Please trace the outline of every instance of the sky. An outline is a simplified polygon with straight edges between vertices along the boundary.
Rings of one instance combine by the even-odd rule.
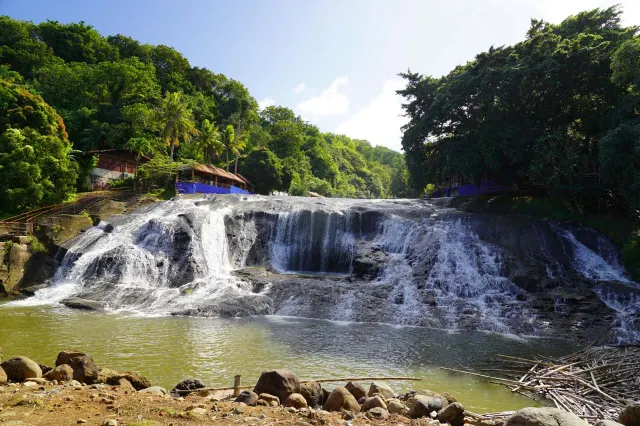
[[[48,19],[66,23],[83,21],[91,25],[104,35],[123,34],[145,43],[169,45],[180,51],[193,66],[204,67],[242,82],[263,107],[271,105],[287,106],[324,131],[339,133],[401,151],[401,126],[407,121],[402,115],[402,99],[394,92],[404,86],[398,73],[409,70],[438,77],[492,46],[510,45],[523,40],[532,17],[555,23],[583,10],[622,4],[624,25],[640,25],[640,0],[179,0],[0,0],[0,14],[37,23]]]

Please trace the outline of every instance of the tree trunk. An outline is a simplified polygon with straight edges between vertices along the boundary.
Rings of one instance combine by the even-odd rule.
[[[226,170],[229,171],[229,153],[227,149],[226,154]]]
[[[236,156],[235,163],[235,169],[234,174],[237,174],[238,170],[238,156]]]
[[[170,142],[170,162],[173,162],[174,156],[174,152],[175,144],[173,138]]]

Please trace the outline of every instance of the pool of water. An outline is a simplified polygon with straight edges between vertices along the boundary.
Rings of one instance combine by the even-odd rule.
[[[254,384],[261,372],[268,369],[288,368],[304,379],[377,376],[401,376],[422,377],[420,382],[389,382],[395,390],[426,389],[453,394],[467,408],[476,412],[486,412],[519,409],[536,403],[484,379],[443,371],[439,367],[476,370],[489,367],[497,354],[520,356],[557,355],[571,352],[575,347],[562,341],[535,339],[518,339],[507,336],[477,332],[456,332],[375,324],[342,323],[286,317],[257,317],[234,319],[175,317],[147,317],[124,313],[100,313],[75,311],[59,306],[39,306],[25,307],[0,305],[0,345],[5,359],[22,354],[44,364],[53,365],[58,352],[67,348],[75,348],[89,353],[99,365],[123,371],[135,370],[150,378],[154,384],[169,388],[185,378],[198,378],[210,386],[232,386],[234,375],[241,374],[243,385]]]

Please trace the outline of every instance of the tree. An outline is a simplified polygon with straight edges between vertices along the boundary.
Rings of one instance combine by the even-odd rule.
[[[152,144],[150,140],[142,137],[137,137],[129,140],[125,146],[125,147],[136,153],[136,176],[133,178],[137,177],[137,171],[139,162],[142,157],[148,155],[152,150]]]
[[[230,163],[229,160],[229,155],[232,151],[232,147],[234,146],[235,142],[235,131],[232,125],[227,125],[224,130],[222,138],[225,147],[226,159],[226,167],[228,172]]]
[[[274,190],[279,189],[282,184],[282,166],[279,159],[272,152],[265,148],[257,148],[247,155],[244,160],[242,166],[243,175],[250,181],[256,185],[257,192],[264,194],[268,194]]]
[[[180,140],[189,141],[191,137],[197,135],[197,131],[194,124],[191,111],[188,107],[186,103],[182,101],[180,92],[174,92],[166,94],[159,109],[157,111],[156,120],[160,125],[162,129],[161,133],[163,139],[170,148],[170,161],[174,161],[174,153],[175,147],[180,144]]]
[[[209,163],[213,163],[219,159],[225,147],[221,140],[218,128],[208,120],[206,118],[202,123],[197,140],[200,148],[204,155],[205,162]]]

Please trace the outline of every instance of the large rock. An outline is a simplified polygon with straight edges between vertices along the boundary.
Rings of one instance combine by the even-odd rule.
[[[383,399],[380,395],[374,395],[376,396],[369,397],[365,399],[361,406],[361,411],[368,411],[374,408],[378,407],[382,408],[387,409],[387,405]]]
[[[94,311],[105,311],[106,307],[106,303],[74,297],[73,298],[63,299],[60,303],[67,307],[74,309]]]
[[[281,404],[285,407],[292,407],[298,409],[304,408],[308,406],[306,399],[301,394],[297,393],[293,393]]]
[[[100,368],[96,383],[105,383],[116,387],[121,379],[125,379],[130,382],[135,389],[139,390],[152,387],[151,381],[147,378],[136,372],[120,372],[107,368]]]
[[[153,395],[160,396],[168,395],[169,393],[165,388],[158,386],[153,386],[148,388],[142,389],[137,392],[141,393],[145,393]]]
[[[330,393],[323,407],[324,410],[329,411],[347,411],[360,412],[360,406],[354,396],[344,387],[338,386]]]
[[[324,395],[323,390],[321,386],[318,382],[313,381],[300,384],[300,394],[304,397],[307,402],[308,406],[315,408],[319,408],[323,405],[324,401]]]
[[[407,410],[406,406],[399,400],[397,399],[391,399],[386,402],[387,406],[387,410],[392,414],[404,414]]]
[[[360,384],[358,383],[348,382],[346,386],[345,386],[348,391],[357,399],[355,400],[359,400],[362,398],[367,396],[367,392],[365,388]]]
[[[371,418],[372,419],[377,419],[384,420],[388,418],[389,416],[389,412],[385,409],[381,407],[375,407],[373,408],[367,412],[367,417]]]
[[[585,422],[574,414],[554,408],[536,408],[528,407],[516,412],[505,421],[505,426],[585,426]]]
[[[619,422],[626,426],[640,426],[640,404],[628,404],[622,411],[619,416]]]
[[[59,382],[67,382],[73,380],[73,371],[72,367],[66,364],[63,364],[58,366],[54,369],[45,374],[44,377],[49,380],[55,380]]]
[[[255,406],[259,398],[258,394],[255,394],[257,393],[251,391],[245,390],[238,395],[234,401],[234,402],[239,403],[243,403],[247,405],[248,406]]]
[[[4,368],[0,367],[0,385],[3,385],[7,383],[8,379],[7,375],[3,369]]]
[[[170,393],[180,395],[185,393],[180,391],[191,391],[204,388],[207,386],[200,380],[196,379],[188,379],[182,381],[176,385],[171,391]]]
[[[273,395],[265,393],[263,393],[259,395],[259,400],[262,400],[266,402],[268,406],[276,406],[280,405],[280,401],[279,398]]]
[[[267,393],[278,397],[280,401],[285,401],[290,394],[300,392],[300,380],[295,374],[290,371],[285,369],[277,370],[263,372],[253,390],[256,394]]]
[[[393,391],[386,383],[380,382],[373,382],[370,387],[368,394],[370,397],[376,394],[380,395],[386,399],[390,399],[396,397]]]
[[[81,383],[92,384],[98,380],[99,372],[97,366],[89,355],[75,350],[66,350],[59,353],[56,362],[56,366],[67,364],[73,369],[73,379]]]
[[[437,419],[442,423],[448,423],[454,426],[462,426],[464,423],[464,408],[460,403],[456,402],[451,404],[450,404],[438,411],[437,415]]]
[[[28,378],[38,378],[42,377],[42,370],[36,362],[26,357],[15,357],[3,362],[0,366],[4,371],[8,379],[15,382],[21,382]]]
[[[442,398],[423,395],[418,394],[409,399],[409,410],[408,415],[412,418],[428,417],[431,412],[441,410],[444,406]]]

